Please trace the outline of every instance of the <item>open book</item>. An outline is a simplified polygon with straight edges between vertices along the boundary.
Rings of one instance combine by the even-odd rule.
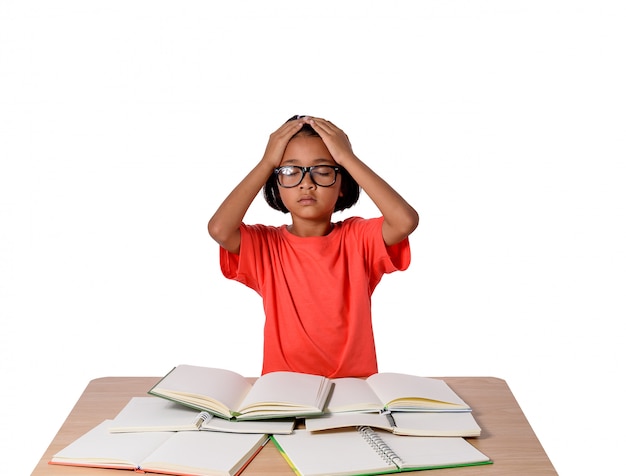
[[[61,465],[134,470],[138,472],[166,473],[176,475],[231,476],[236,474],[250,462],[268,440],[268,435],[207,432],[152,432],[130,433],[109,433],[110,421],[105,421],[97,426],[54,455],[49,463]]]
[[[183,404],[196,409],[207,411],[222,418],[244,420],[295,417],[322,414],[332,386],[330,379],[322,376],[292,372],[274,372],[263,375],[252,384],[245,377],[228,370],[187,365],[176,366],[147,393]]]
[[[463,437],[480,437],[481,429],[470,412],[404,412],[366,413],[346,412],[344,413],[330,413],[319,417],[305,418],[305,428],[309,431],[322,431],[334,429],[364,426],[368,426],[389,431],[397,435],[416,436]]]
[[[442,411],[471,411],[471,409],[443,380],[398,373],[376,373],[365,379],[347,377],[332,379],[334,386],[326,411],[331,413],[344,412],[406,411]]]
[[[293,431],[295,424],[295,419],[258,420],[248,421],[227,420],[215,417],[207,412],[193,409],[161,398],[149,397],[132,397],[126,405],[111,422],[110,432],[179,431],[196,431],[201,430],[240,433],[281,434],[287,434]]]
[[[419,437],[400,436],[366,427],[357,429],[318,433],[312,433],[305,430],[296,430],[290,435],[275,435],[271,437],[283,456],[299,476],[317,476],[334,474],[343,476],[388,473],[407,471],[488,464],[492,461],[463,438]]]

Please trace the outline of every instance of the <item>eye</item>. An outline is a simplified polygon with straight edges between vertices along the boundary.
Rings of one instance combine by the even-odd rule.
[[[316,175],[321,176],[326,176],[330,175],[334,171],[332,167],[326,166],[317,166],[319,167],[315,167],[314,172]]]

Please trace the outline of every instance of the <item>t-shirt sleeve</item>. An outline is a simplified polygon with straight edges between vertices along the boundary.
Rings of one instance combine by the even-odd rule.
[[[353,246],[362,246],[364,255],[370,270],[370,284],[372,291],[384,274],[388,274],[397,271],[403,271],[407,269],[410,263],[411,257],[408,237],[402,241],[391,246],[387,246],[384,242],[382,234],[382,229],[383,217],[369,219],[355,219],[349,220],[349,224],[354,227],[351,233],[353,242]]]
[[[409,240],[407,236],[405,239],[398,243],[391,246],[386,246],[388,255],[391,262],[395,269],[399,271],[403,271],[407,269],[410,263],[411,259]],[[382,239],[382,232],[381,237]]]
[[[259,292],[259,276],[257,267],[255,263],[264,261],[260,257],[255,257],[255,253],[263,247],[258,244],[259,237],[263,234],[259,232],[258,227],[246,225],[242,223],[240,226],[241,238],[240,250],[239,254],[231,253],[220,246],[220,265],[222,273],[226,278],[238,281],[256,291]]]
[[[220,264],[221,270],[224,276],[229,279],[235,279],[237,275],[238,271],[239,261],[239,255],[228,251],[220,246],[219,250]]]

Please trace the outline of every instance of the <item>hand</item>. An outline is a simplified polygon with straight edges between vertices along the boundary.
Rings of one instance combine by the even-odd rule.
[[[301,128],[305,122],[304,118],[294,120],[284,123],[281,127],[271,134],[263,157],[262,161],[269,162],[274,169],[279,166],[282,160],[287,145],[290,140]]]
[[[319,134],[330,153],[336,162],[341,165],[345,158],[355,157],[348,137],[340,128],[339,128],[329,121],[319,118],[307,117],[303,120],[312,127]]]

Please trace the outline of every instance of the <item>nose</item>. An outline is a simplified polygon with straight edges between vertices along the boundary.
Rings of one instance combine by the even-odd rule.
[[[316,187],[317,185],[312,178],[310,170],[306,170],[303,172],[303,176],[301,181],[299,185],[301,189],[306,188],[307,188],[311,189]]]

